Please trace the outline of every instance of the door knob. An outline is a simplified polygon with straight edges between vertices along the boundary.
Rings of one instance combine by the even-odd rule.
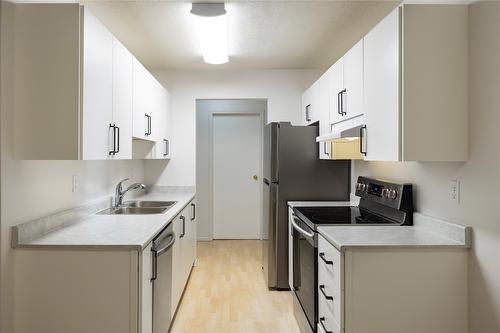
[[[258,176],[256,175],[254,175],[253,178],[256,182],[258,180]]]

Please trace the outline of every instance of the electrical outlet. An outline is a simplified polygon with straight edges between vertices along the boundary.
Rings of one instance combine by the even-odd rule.
[[[72,178],[72,192],[75,193],[79,192],[79,179],[78,175],[73,175]]]
[[[455,204],[459,204],[460,200],[460,182],[457,180],[454,180],[450,181],[450,199],[451,201],[457,203]]]

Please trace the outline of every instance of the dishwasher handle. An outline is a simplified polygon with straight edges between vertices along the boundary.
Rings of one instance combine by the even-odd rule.
[[[168,233],[165,237],[162,237],[162,241],[168,238],[171,238],[167,245],[157,249],[153,243],[153,248],[151,251],[153,256],[152,261],[152,276],[150,280],[151,281],[153,281],[157,279],[158,267],[158,257],[169,250],[174,244],[175,242],[175,232],[170,232],[172,233]]]

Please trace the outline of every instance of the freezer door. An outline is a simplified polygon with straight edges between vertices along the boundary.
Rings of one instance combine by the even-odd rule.
[[[276,254],[277,246],[277,236],[276,232],[277,222],[277,212],[278,184],[272,183],[265,179],[263,183],[263,231],[262,254],[262,267],[267,284],[269,288],[275,288],[277,281],[277,252]]]
[[[269,123],[264,128],[264,145],[263,149],[264,163],[264,173],[263,177],[271,183],[277,183],[279,180],[278,167],[279,169],[278,156],[279,125],[278,123]]]

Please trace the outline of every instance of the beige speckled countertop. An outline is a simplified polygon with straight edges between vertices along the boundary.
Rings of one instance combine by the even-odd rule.
[[[133,249],[141,250],[146,247],[157,234],[172,221],[195,196],[195,190],[184,190],[167,192],[156,191],[133,199],[136,200],[149,200],[176,201],[178,202],[163,214],[135,215],[97,215],[93,212],[73,223],[70,221],[52,230],[46,231],[43,235],[31,239],[27,236],[19,237],[16,233],[23,229],[23,225],[13,227],[13,248],[20,248],[103,248],[110,248]],[[44,217],[44,222],[51,219],[57,219],[57,217]],[[31,224],[37,223],[33,220]]]

